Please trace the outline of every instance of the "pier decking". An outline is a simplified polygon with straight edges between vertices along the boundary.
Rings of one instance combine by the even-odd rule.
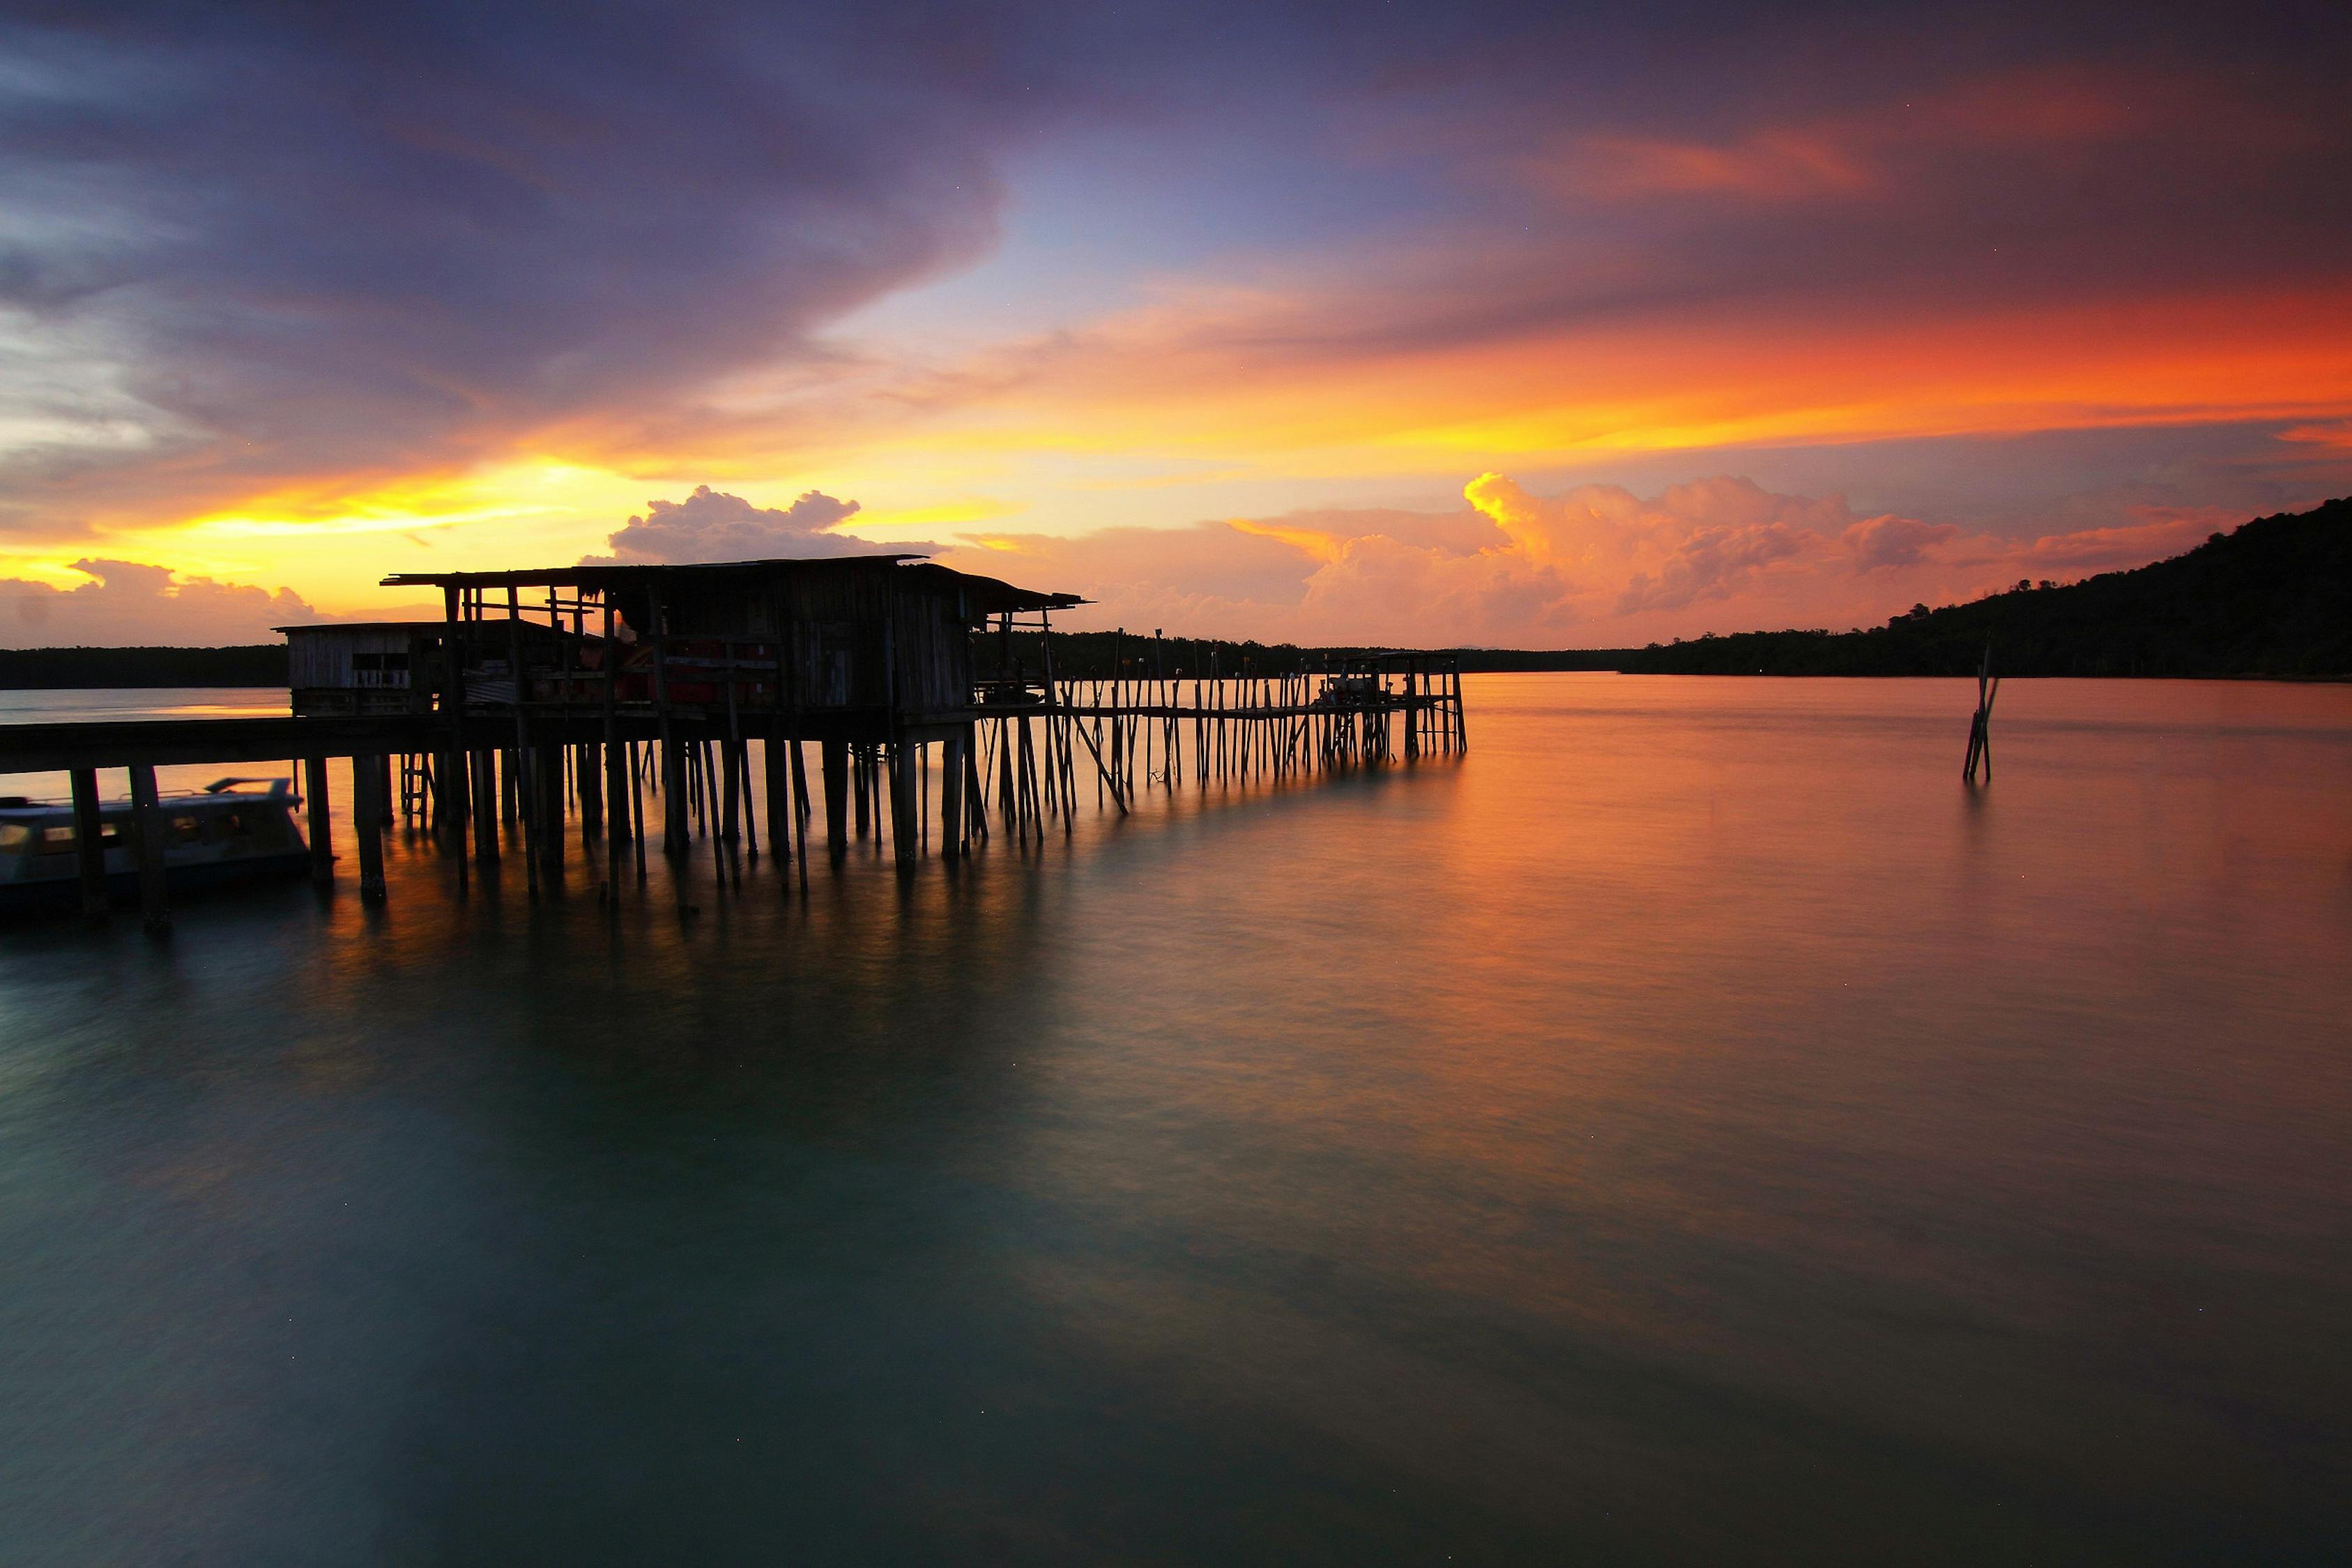
[[[333,879],[329,762],[348,759],[362,896],[383,896],[382,831],[402,815],[487,867],[505,853],[500,821],[513,827],[531,888],[563,874],[572,828],[608,895],[644,875],[649,798],[664,852],[682,856],[698,836],[716,839],[725,862],[766,847],[806,884],[812,819],[821,806],[830,856],[884,826],[902,870],[930,851],[952,860],[997,832],[1023,840],[1070,830],[1084,798],[1123,815],[1143,791],[1227,779],[1270,779],[1462,749],[1466,744],[1458,667],[1443,655],[1365,655],[1298,674],[1183,673],[1074,679],[1054,671],[1051,613],[1083,602],[895,555],[685,566],[594,565],[549,570],[394,575],[387,585],[439,588],[446,605],[441,622],[339,623],[286,629],[293,653],[290,716],[0,727],[0,773],[66,771],[95,816],[97,770],[126,768],[135,811],[152,810],[158,766],[287,760],[301,768],[315,878]],[[1031,672],[1009,655],[1014,631],[1037,633],[1044,667]],[[167,923],[161,878],[143,879],[149,922]],[[753,800],[752,744],[763,747],[764,800]],[[813,789],[804,747],[819,753]]]

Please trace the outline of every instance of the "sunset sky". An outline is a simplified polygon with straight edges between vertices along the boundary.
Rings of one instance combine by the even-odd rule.
[[[0,643],[257,641],[284,621],[407,609],[386,572],[901,548],[1099,601],[1073,623],[1272,639],[1600,647],[1759,626],[1862,624],[2025,578],[2066,580],[2169,555],[2247,517],[2352,492],[2352,33],[2336,5],[2086,7],[1001,5],[503,5],[12,8],[0,49]]]

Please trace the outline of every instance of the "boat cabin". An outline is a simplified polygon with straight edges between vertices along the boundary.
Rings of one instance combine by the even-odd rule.
[[[166,793],[159,798],[166,880],[175,889],[268,875],[300,873],[309,867],[308,848],[291,816],[295,799],[288,779],[219,779],[203,790]],[[0,796],[0,913],[70,906],[77,895],[80,843],[70,803]],[[131,800],[100,802],[99,817],[103,869],[110,898],[128,901],[138,890],[139,848]]]

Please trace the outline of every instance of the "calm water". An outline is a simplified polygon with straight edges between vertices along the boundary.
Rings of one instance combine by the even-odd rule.
[[[131,920],[0,932],[0,1563],[19,1563],[1643,1562],[2326,1561],[2352,1552],[2352,687],[2016,682],[2003,691],[1990,790],[1957,779],[1972,690],[1960,685],[1559,676],[1472,679],[1469,758],[1275,791],[1199,794],[900,885],[867,857],[788,895],[760,867],[725,894],[698,862],[688,918],[658,880],[611,919],[582,883],[533,908],[519,867],[465,890],[428,844],[395,839],[387,906],[298,886],[184,904],[165,943]]]

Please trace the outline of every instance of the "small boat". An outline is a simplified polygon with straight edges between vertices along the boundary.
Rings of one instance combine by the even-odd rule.
[[[292,817],[296,799],[288,779],[223,779],[196,793],[167,793],[159,800],[168,886],[174,891],[301,872],[309,866],[308,848]],[[79,859],[73,812],[70,804],[0,796],[0,914],[72,907],[79,899]],[[110,898],[129,902],[137,896],[139,868],[131,805],[127,800],[100,804],[100,835]],[[266,792],[245,787],[266,784]]]

